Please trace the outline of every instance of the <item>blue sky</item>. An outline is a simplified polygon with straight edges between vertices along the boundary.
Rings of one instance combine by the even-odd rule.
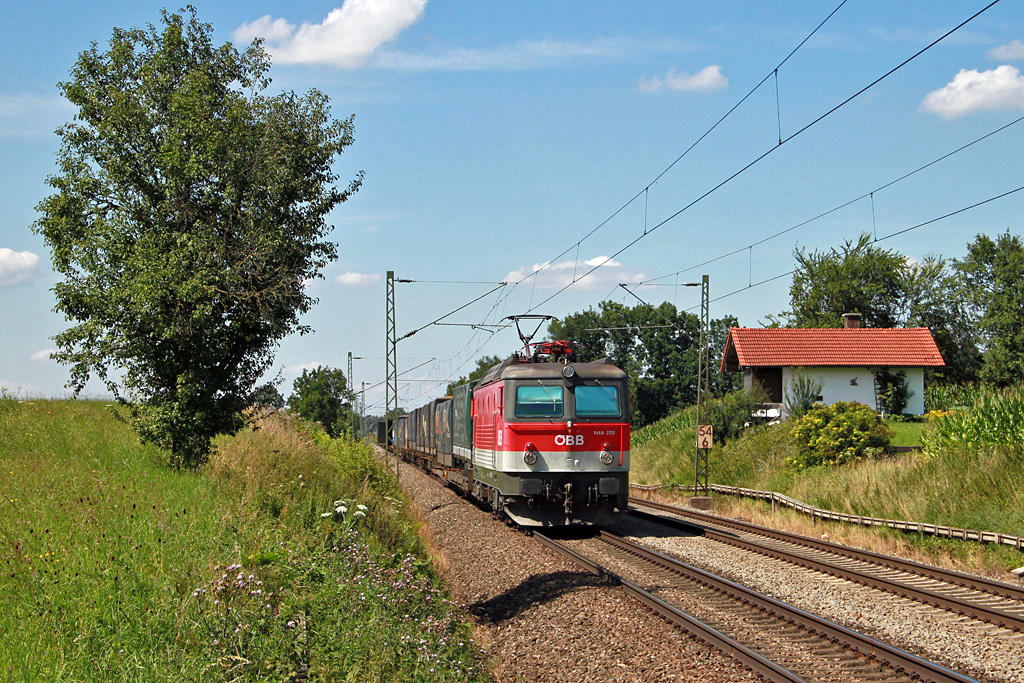
[[[429,0],[296,1],[195,3],[201,20],[213,23],[217,40],[243,42],[262,35],[274,60],[271,91],[320,89],[330,97],[336,117],[355,115],[355,144],[335,163],[342,182],[365,170],[363,189],[329,216],[340,255],[308,289],[320,302],[304,319],[316,332],[284,340],[276,359],[286,396],[300,369],[320,364],[344,368],[352,351],[356,387],[384,380],[386,270],[418,283],[397,285],[397,328],[401,336],[485,293],[497,284],[441,284],[427,281],[509,283],[445,322],[489,323],[518,312],[565,316],[609,300],[637,303],[619,284],[662,279],[633,289],[643,300],[697,308],[699,289],[674,286],[709,274],[713,317],[735,314],[742,325],[756,326],[788,307],[789,277],[795,248],[827,249],[868,230],[882,238],[1023,186],[1024,121],[891,186],[882,186],[1024,116],[1024,8],[1019,0],[1003,0],[925,53],[805,131],[811,123],[984,7],[987,2],[848,1],[789,60],[693,150],[678,158],[802,42],[839,3],[753,1],[612,3],[599,1],[490,3]],[[159,22],[160,3],[16,2],[0,10],[0,324],[0,385],[26,396],[62,396],[69,373],[47,357],[66,321],[52,311],[54,275],[46,245],[30,230],[59,146],[53,129],[75,114],[55,87],[92,40],[104,46],[113,30]],[[401,403],[412,408],[439,394],[449,379],[467,373],[481,354],[507,355],[519,346],[514,332],[433,326],[399,343],[399,371],[426,363],[402,376]],[[933,253],[957,259],[977,233],[1021,232],[1022,191],[881,242],[914,260]],[[767,156],[698,202],[693,202],[768,151]],[[381,388],[368,391],[367,406],[381,403]],[[822,219],[795,226],[873,191]]]

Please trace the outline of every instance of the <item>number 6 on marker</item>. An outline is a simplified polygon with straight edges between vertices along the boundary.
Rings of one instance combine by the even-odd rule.
[[[697,448],[703,450],[708,450],[712,448],[713,440],[713,429],[712,425],[699,425],[697,433]]]

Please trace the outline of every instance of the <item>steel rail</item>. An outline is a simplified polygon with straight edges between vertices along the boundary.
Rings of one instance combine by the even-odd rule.
[[[590,572],[608,581],[610,585],[618,585],[630,596],[663,618],[738,661],[744,666],[772,683],[807,683],[805,679],[775,663],[692,616],[682,611],[608,569],[594,562],[570,548],[541,533],[535,533],[533,537],[544,545]]]
[[[894,594],[1018,632],[1024,632],[1024,615],[962,599],[887,578],[862,572],[825,561],[766,546],[748,539],[743,539],[705,526],[682,522],[682,526],[700,529],[705,536],[714,540]],[[854,551],[849,548],[735,521],[655,503],[653,507],[686,517],[704,520],[705,524],[718,524],[739,530],[842,555],[857,560],[875,563],[912,574],[918,573],[930,578],[989,593],[993,592],[981,586],[990,584],[1010,589],[1011,596],[1002,591],[995,595],[1017,599],[1024,599],[1012,594],[1013,586],[936,568],[924,575],[916,569],[927,566],[862,551]],[[671,526],[674,520],[638,511],[632,513]],[[876,562],[872,555],[885,559],[885,563]],[[974,578],[978,581],[967,581]]]
[[[916,562],[839,544],[723,517],[704,512],[694,511],[663,503],[630,497],[628,502],[650,507],[728,527],[848,557],[924,576],[963,587],[977,590],[1024,602],[1024,588],[995,580]]]
[[[824,639],[841,645],[883,665],[922,681],[937,683],[966,683],[975,680],[875,639],[786,604],[755,591],[609,533],[602,531],[600,539],[661,567],[716,590],[782,619],[800,626]]]

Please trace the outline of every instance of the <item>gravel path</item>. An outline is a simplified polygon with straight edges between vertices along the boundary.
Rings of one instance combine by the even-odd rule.
[[[918,603],[743,550],[629,518],[618,531],[635,541],[764,593],[787,603],[867,634],[981,680],[1024,683],[1024,636]]]
[[[594,577],[565,562],[525,535],[512,529],[414,467],[403,465],[401,484],[426,519],[425,536],[455,599],[463,603],[476,627],[476,637],[488,651],[498,682],[561,681],[571,682],[636,681],[651,682],[674,681],[751,681],[758,680],[734,661],[672,627],[624,595],[619,589],[602,584]]]

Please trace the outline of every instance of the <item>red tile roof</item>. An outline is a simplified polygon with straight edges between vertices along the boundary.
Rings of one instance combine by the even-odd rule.
[[[733,371],[746,367],[813,367],[817,366],[874,367],[940,367],[945,365],[929,328],[878,329],[874,328],[784,329],[732,328],[729,333],[721,366],[723,370]]]

